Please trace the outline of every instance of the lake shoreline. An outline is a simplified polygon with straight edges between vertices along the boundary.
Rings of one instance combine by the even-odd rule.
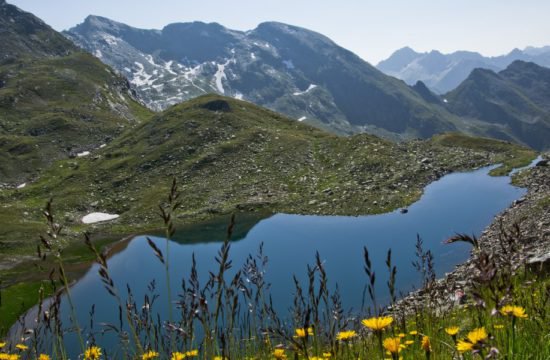
[[[527,189],[526,195],[520,199],[516,200],[512,205],[496,216],[492,222],[482,233],[478,240],[480,249],[489,254],[495,263],[497,269],[507,264],[511,264],[514,269],[519,271],[523,268],[528,267],[537,271],[547,269],[550,263],[550,214],[548,210],[550,189],[550,169],[548,165],[532,167],[516,175],[513,179],[513,184]],[[475,279],[479,274],[476,265],[482,251],[473,248],[469,258],[464,262],[457,265],[454,270],[448,273],[442,278],[437,279],[430,289],[421,289],[412,292],[397,302],[390,312],[403,313],[411,313],[429,304],[437,312],[444,312],[455,306],[461,305],[469,292],[473,287]],[[517,243],[518,247],[513,254],[504,254],[500,243],[501,239],[502,227],[509,233],[513,231],[514,224],[518,224],[521,234]],[[547,152],[543,158],[547,161],[550,156]]]

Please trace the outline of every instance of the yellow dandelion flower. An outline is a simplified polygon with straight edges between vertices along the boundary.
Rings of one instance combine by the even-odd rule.
[[[474,346],[474,344],[464,340],[458,340],[456,347],[458,351],[462,353],[465,352],[473,350]]]
[[[394,337],[392,338],[388,338],[384,339],[383,344],[384,349],[385,349],[392,354],[397,354],[402,348],[400,342],[400,338],[398,337]]]
[[[448,335],[452,336],[456,336],[458,333],[460,329],[460,328],[456,326],[453,326],[445,328],[445,331]]]
[[[282,360],[287,359],[287,357],[284,349],[275,349],[273,353],[273,356],[276,358],[274,359]]]
[[[194,357],[198,356],[198,350],[196,349],[192,350],[190,350],[185,353],[186,357]]]
[[[227,359],[221,356],[214,356],[213,360],[225,360]]]
[[[398,337],[402,338],[406,337],[406,334],[402,333],[400,333],[399,332]]]
[[[146,351],[143,355],[142,353],[141,359],[143,360],[147,360],[154,359],[158,357],[159,357],[159,353],[155,351],[151,350],[148,350],[150,351]]]
[[[508,316],[512,316],[516,318],[527,318],[527,314],[525,314],[525,310],[523,307],[511,305],[507,305],[502,307],[500,311],[502,315]]]
[[[85,350],[84,357],[85,360],[97,360],[101,358],[102,353],[100,348],[96,346],[91,346]]]
[[[51,360],[50,356],[46,354],[40,354],[40,357],[39,355],[38,360]]]
[[[326,359],[331,357],[333,355],[329,352],[324,352],[323,354],[323,358],[324,358]]]
[[[336,338],[338,339],[336,340],[346,341],[350,340],[356,336],[356,332],[353,330],[349,330],[347,331],[343,331],[338,333]]]
[[[418,335],[418,331],[414,330],[413,330],[409,332],[409,334],[414,336],[417,335]]]
[[[484,327],[480,327],[482,328],[477,328],[471,331],[467,334],[467,340],[473,344],[477,344],[479,342],[485,341],[488,337],[488,335]]]
[[[28,350],[28,346],[27,346],[23,344],[18,344],[15,346],[18,350],[23,351],[24,351]]]
[[[308,326],[307,330],[303,328],[299,328],[295,329],[295,337],[301,338],[305,338],[307,334],[307,336],[313,336],[313,328],[309,327]]]
[[[4,348],[6,346],[6,342],[4,342],[0,341],[0,349]]]
[[[500,324],[496,324],[492,327],[494,327],[494,329],[503,329],[504,327],[504,325]]]
[[[430,352],[432,351],[430,339],[428,336],[423,336],[421,342],[421,348],[426,352]]]
[[[171,360],[181,360],[185,359],[186,356],[187,355],[181,352],[174,352],[173,354],[172,352]]]
[[[410,345],[414,344],[414,341],[412,340],[406,340],[405,343],[405,345],[409,346]]]
[[[391,325],[393,321],[393,318],[389,316],[385,316],[381,317],[375,317],[367,319],[362,319],[362,324],[366,327],[371,329],[374,331],[380,331],[387,327]]]

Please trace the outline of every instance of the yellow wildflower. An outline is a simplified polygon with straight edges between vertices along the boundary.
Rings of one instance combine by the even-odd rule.
[[[458,351],[462,353],[465,352],[473,350],[474,344],[464,340],[458,340],[456,347]]]
[[[307,330],[303,328],[299,328],[295,329],[295,336],[299,338],[304,338],[307,336],[305,335],[312,336],[313,336],[313,329],[310,327],[308,327]]]
[[[40,354],[40,357],[39,355],[38,360],[51,360],[50,356],[46,354]]]
[[[186,355],[186,354],[179,352],[174,352],[173,354],[172,352],[171,360],[181,360],[185,359]]]
[[[415,336],[413,335],[418,335],[418,331],[414,330],[413,330],[409,332],[409,334]]]
[[[276,359],[281,360],[287,359],[287,357],[284,349],[275,349],[273,353],[273,355]]]
[[[185,356],[188,357],[194,357],[198,356],[198,350],[196,349],[192,350],[190,350],[185,353]]]
[[[448,335],[453,336],[453,337],[457,335],[460,329],[459,327],[455,326],[450,326],[452,327],[445,328],[445,331]]]
[[[496,329],[503,329],[504,327],[504,325],[500,324],[495,324],[494,327]]]
[[[6,342],[1,342],[0,340],[0,349],[4,348],[6,346]]]
[[[329,352],[324,352],[323,354],[323,358],[324,358],[326,359],[331,357],[333,355]]]
[[[100,348],[96,346],[91,346],[85,350],[84,357],[85,360],[97,360],[101,358],[102,353]]]
[[[398,337],[394,337],[392,338],[388,338],[384,339],[383,343],[383,347],[389,352],[393,354],[397,354],[401,349],[400,342],[400,338]]]
[[[389,316],[384,316],[382,317],[375,317],[367,319],[362,320],[362,324],[366,327],[371,329],[374,331],[380,331],[392,324],[393,320],[393,318]]]
[[[23,344],[18,344],[15,346],[18,350],[23,351],[24,351],[28,350],[28,346],[27,346]]]
[[[408,345],[406,346],[414,344],[414,341],[412,340],[407,340],[405,341],[405,345]]]
[[[477,328],[471,331],[467,334],[467,338],[472,344],[476,344],[485,340],[489,337],[484,327],[480,327],[482,328]]]
[[[346,341],[350,340],[354,337],[356,336],[356,332],[353,330],[349,330],[347,331],[343,331],[338,333],[336,338],[338,339],[336,340]]]
[[[159,356],[159,353],[155,351],[151,350],[148,351],[146,351],[143,355],[142,353],[141,359],[144,360],[148,360],[156,358]]]
[[[428,336],[423,336],[423,337],[421,341],[421,348],[426,352],[431,352],[432,350],[430,340]]]
[[[516,318],[527,318],[527,314],[525,314],[525,310],[523,307],[511,305],[507,305],[502,307],[500,311],[502,315],[508,316],[512,316]]]
[[[214,356],[213,360],[227,360],[227,358],[220,356]]]
[[[406,334],[402,333],[400,333],[397,335],[401,338],[407,337],[406,336]]]

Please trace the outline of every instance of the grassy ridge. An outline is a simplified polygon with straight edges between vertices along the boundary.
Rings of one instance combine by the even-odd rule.
[[[49,198],[54,198],[69,227],[76,233],[84,228],[79,219],[88,212],[99,211],[121,214],[121,218],[105,227],[104,232],[123,233],[142,228],[150,228],[155,216],[156,203],[168,189],[167,179],[174,177],[183,185],[182,191],[186,206],[177,216],[183,219],[196,219],[237,210],[319,214],[354,215],[385,212],[409,204],[418,199],[425,185],[451,171],[465,170],[492,163],[503,162],[509,166],[523,164],[535,157],[535,153],[519,146],[492,140],[478,140],[460,135],[443,135],[426,142],[420,141],[396,144],[366,134],[349,137],[334,136],[285,118],[280,115],[245,102],[213,95],[202,97],[171,108],[119,136],[104,148],[94,150],[90,156],[59,161],[34,182],[21,189],[0,191],[5,204],[0,213],[9,225],[0,242],[6,253],[28,253],[25,242],[7,237],[9,233],[21,231],[28,225],[32,232],[41,216],[40,209]]]
[[[131,127],[149,116],[150,112],[133,100],[126,81],[114,74],[110,69],[88,54],[77,52],[66,56],[44,59],[20,59],[13,63],[0,65],[0,79],[5,79],[5,84],[0,89],[0,150],[5,156],[0,164],[0,172],[4,182],[22,182],[35,176],[55,160],[98,147],[126,129]]]

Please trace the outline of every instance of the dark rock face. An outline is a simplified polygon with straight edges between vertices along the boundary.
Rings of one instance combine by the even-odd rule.
[[[505,70],[498,73],[484,69],[476,69],[471,74],[458,88],[444,95],[447,102],[446,107],[452,112],[458,115],[479,120],[500,129],[499,133],[492,133],[494,137],[522,142],[536,149],[543,150],[550,148],[550,98],[546,94],[550,94],[550,70],[532,63],[516,61]]]

